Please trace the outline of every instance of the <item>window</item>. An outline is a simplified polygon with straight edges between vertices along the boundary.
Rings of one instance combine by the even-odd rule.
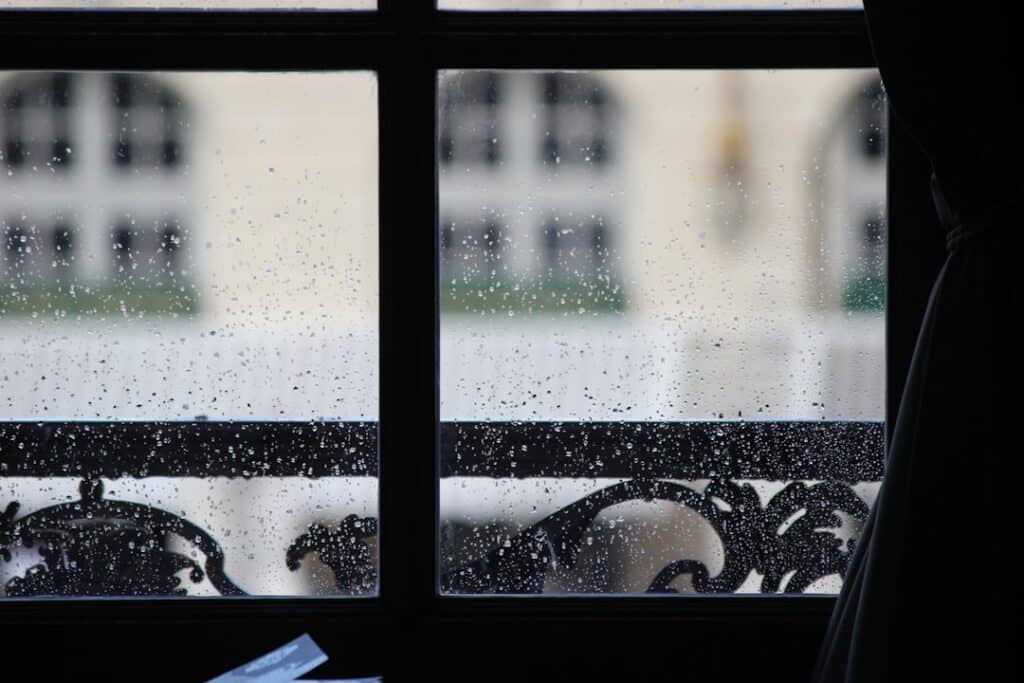
[[[4,115],[4,158],[10,171],[30,166],[37,170],[41,166],[55,172],[65,169],[70,162],[72,153],[68,117],[68,109],[72,102],[72,75],[64,73],[47,75],[25,75],[12,84],[5,96]]]
[[[442,107],[448,112],[441,136],[439,158],[443,164],[478,164],[499,165],[501,160],[499,121],[498,115],[504,80],[500,74],[491,72],[477,74],[468,78],[444,83]]]
[[[609,136],[607,95],[601,85],[585,75],[557,73],[548,73],[539,77],[543,106],[543,129],[541,158],[548,164],[558,165],[562,163],[585,164],[592,169],[599,169],[607,160],[609,154],[607,140]]]
[[[152,81],[130,74],[115,74],[110,77],[114,114],[115,141],[113,147],[113,159],[119,168],[160,169],[173,169],[180,163],[182,129],[187,118],[178,112],[182,102],[174,92]]]
[[[823,266],[833,298],[841,308],[856,314],[877,314],[883,311],[885,303],[885,196],[879,190],[885,183],[885,115],[884,94],[878,81],[872,79],[849,98],[844,107],[844,115],[827,135],[822,157],[828,171],[821,184],[821,196],[824,209],[824,243],[830,254]]]
[[[140,74],[79,72],[7,74],[2,83],[8,172],[2,182],[7,191],[0,204],[8,216],[8,277],[0,297],[5,317],[46,314],[51,309],[95,317],[122,306],[136,314],[192,316],[197,306],[197,273],[189,267],[194,255],[193,209],[197,198],[190,164],[183,157],[193,116],[166,78]],[[168,244],[177,257],[168,260],[164,234],[175,236]]]
[[[454,229],[442,225],[441,358],[442,466],[440,512],[442,591],[454,593],[837,592],[848,552],[875,493],[884,421],[884,294],[849,318],[849,291],[833,292],[820,274],[830,260],[859,265],[850,274],[883,284],[885,256],[878,216],[868,237],[851,231],[823,188],[852,163],[839,141],[863,136],[864,100],[879,89],[870,70],[817,70],[778,73],[758,70],[501,72],[503,82],[535,82],[542,92],[539,117],[528,88],[511,89],[501,108],[511,149],[524,147],[517,135],[543,140],[551,153],[537,159],[510,157],[505,168],[514,184],[464,167],[440,176],[440,212],[479,206],[509,222],[498,243],[494,219],[461,242],[479,251],[471,268],[485,276],[471,281],[447,271]],[[885,177],[873,163],[859,175],[844,174],[842,197],[854,206],[884,207]],[[786,464],[787,475],[741,461],[772,434],[787,435],[767,448]],[[708,438],[705,465],[671,464],[683,442]],[[828,476],[857,452],[876,464]],[[842,525],[806,511],[827,506]],[[783,445],[786,439],[799,439],[812,457]],[[825,243],[822,236],[850,233],[851,242]],[[611,140],[619,152],[606,153],[594,139]],[[779,541],[759,541],[754,528],[775,535]],[[444,74],[448,87],[463,74]]]
[[[53,426],[72,443],[91,435],[107,457],[94,468],[45,445],[31,458],[5,456],[3,463],[21,476],[4,478],[3,506],[16,501],[24,512],[12,520],[18,543],[2,540],[10,561],[0,564],[0,595],[7,597],[185,595],[364,595],[376,592],[376,252],[375,179],[376,151],[375,80],[370,73],[85,73],[0,74],[0,87],[26,93],[26,81],[73,92],[63,111],[66,129],[75,143],[75,166],[60,174],[29,165],[1,178],[6,247],[0,305],[4,429],[10,439],[43,439]],[[40,129],[22,137],[25,151],[44,148],[54,132]],[[194,442],[206,455],[172,444],[180,438]],[[50,517],[61,519],[61,533],[48,530]],[[152,512],[154,519],[139,525],[134,516]],[[112,553],[121,569],[103,569]],[[95,523],[84,530],[83,505]],[[264,381],[282,390],[254,391]],[[334,130],[336,120],[346,120],[346,134]]]
[[[575,308],[581,296],[592,305],[614,310],[622,306],[624,286],[619,277],[621,259],[616,249],[616,219],[627,170],[609,163],[609,140],[615,138],[618,120],[600,79],[588,74],[474,70],[442,72],[439,77],[439,185],[443,221],[440,235],[442,292],[440,304],[443,311],[469,313],[526,312],[537,306],[551,311]],[[528,186],[544,210],[527,209],[522,193]],[[477,148],[503,152],[470,154],[467,146],[470,139],[480,140]],[[481,112],[486,113],[487,125],[480,124]]]
[[[813,661],[843,558],[854,530],[881,468],[883,390],[879,329],[889,335],[887,374],[900,377],[923,272],[887,277],[902,254],[898,221],[920,206],[900,134],[887,126],[861,14],[857,9],[687,11],[687,2],[664,11],[497,11],[429,2],[371,3],[307,3],[285,12],[242,0],[229,12],[199,3],[148,3],[165,9],[51,12],[25,1],[4,12],[2,264],[3,423],[0,427],[0,539],[7,596],[0,603],[12,648],[40,637],[29,624],[49,623],[81,671],[112,637],[124,643],[123,662],[189,678],[226,671],[264,643],[308,629],[332,656],[330,676],[421,671],[470,680],[499,666],[508,675],[536,674],[536,658],[506,655],[524,643],[559,643],[567,654],[551,671],[565,678],[595,676],[609,667],[648,680],[661,655],[609,663],[606,642],[631,653],[672,651],[683,641],[708,657],[685,662],[689,673],[710,673],[728,656],[738,673],[800,678]],[[23,532],[49,508],[75,522],[53,572]],[[723,546],[751,548],[726,576],[714,562],[716,526],[728,529]],[[735,336],[737,305],[766,328],[756,343]],[[700,597],[695,593],[808,589],[821,595]],[[712,251],[731,271],[724,281],[701,258]],[[63,592],[117,600],[22,598]],[[439,653],[434,660],[394,656],[414,647]],[[772,134],[791,160],[759,148]],[[658,293],[649,283],[675,277],[676,291]],[[735,657],[735,652],[788,652],[786,657]],[[782,196],[783,176],[797,180],[793,194]],[[786,321],[781,304],[805,306]],[[745,295],[719,290],[742,280]],[[751,390],[736,401],[728,382]]]

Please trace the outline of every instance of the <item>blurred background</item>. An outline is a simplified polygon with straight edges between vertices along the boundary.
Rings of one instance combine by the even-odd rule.
[[[560,420],[882,420],[884,415],[885,103],[874,71],[445,72],[439,75],[438,128],[442,419],[504,422]],[[5,420],[377,420],[377,185],[376,83],[372,74],[132,74],[0,73],[0,214],[4,247],[0,265],[0,415]],[[371,478],[150,479],[107,481],[107,497],[154,503],[205,528],[224,545],[229,575],[254,594],[317,594],[335,591],[328,572],[310,560],[295,574],[284,566],[284,548],[313,521],[333,525],[349,513],[376,517],[376,481]],[[678,506],[630,502],[601,514],[578,567],[550,574],[548,591],[640,591],[666,562],[690,555],[720,567],[720,549],[705,522]],[[441,480],[442,568],[450,568],[501,545],[508,536],[610,481],[451,477]],[[78,498],[76,479],[0,479],[0,503],[18,499],[25,511]],[[0,567],[0,584],[39,560],[27,552]],[[783,484],[757,482],[764,497]]]
[[[369,73],[271,74],[134,74],[41,72],[0,74],[0,224],[3,234],[0,262],[0,412],[4,420],[377,420],[378,389],[377,282],[377,137],[375,76]],[[310,574],[311,560],[293,575],[284,564],[285,548],[314,520],[335,526],[346,514],[377,516],[375,478],[146,479],[106,482],[106,496],[152,503],[193,520],[219,540],[225,549],[228,574],[253,594],[286,594],[334,591],[329,574]],[[77,499],[77,481],[56,477],[43,480],[0,478],[0,506],[17,499],[24,513],[46,504]],[[17,561],[0,564],[0,583],[39,560],[34,550]]]
[[[876,72],[852,70],[781,71],[447,72],[440,79],[441,416],[443,420],[526,421],[884,420],[885,184],[885,103]],[[722,561],[720,544],[703,519],[675,504],[624,503],[602,513],[593,529],[591,558],[547,581],[549,591],[622,592],[642,591],[661,567],[680,557],[701,557],[714,574]],[[525,480],[454,477],[441,481],[442,567],[456,567],[611,480]],[[762,499],[779,490],[781,482],[759,482]],[[839,577],[814,588],[837,590]]]

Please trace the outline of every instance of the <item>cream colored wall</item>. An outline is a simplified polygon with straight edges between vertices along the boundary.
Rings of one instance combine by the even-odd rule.
[[[145,314],[60,315],[49,307],[32,316],[0,317],[0,358],[15,369],[0,384],[5,419],[191,419],[200,414],[213,419],[333,418],[375,419],[377,412],[377,282],[378,278],[376,82],[373,74],[157,74],[183,98],[190,126],[180,166],[173,170],[134,169],[120,173],[108,172],[107,148],[99,139],[71,170],[77,180],[95,176],[89,194],[75,193],[74,202],[92,208],[79,230],[99,238],[95,253],[81,253],[82,260],[96,260],[101,276],[112,268],[109,207],[131,207],[141,215],[152,208],[144,188],[180,179],[180,201],[188,207],[182,227],[198,298],[198,315],[191,317]],[[71,177],[29,178],[48,185],[51,200],[68,192]],[[26,198],[11,190],[0,196],[0,208],[17,211]],[[38,392],[36,371],[42,367],[62,391]],[[95,136],[113,135],[104,120],[90,129]],[[76,269],[77,284],[91,284],[85,268]],[[0,177],[0,188],[20,179]],[[95,109],[104,118],[113,112]]]
[[[874,78],[871,70],[731,72],[701,71],[594,72],[618,106],[611,146],[621,187],[610,187],[603,177],[577,183],[574,201],[580,211],[602,206],[614,190],[617,215],[611,242],[623,258],[628,301],[624,314],[479,316],[447,314],[442,318],[441,405],[443,419],[707,419],[742,416],[748,419],[880,419],[884,403],[884,322],[878,314],[849,318],[835,305],[837,298],[822,290],[822,221],[837,218],[823,211],[820,175],[827,170],[822,155],[852,97]],[[528,214],[523,224],[537,224],[546,208],[534,186],[562,182],[530,160],[531,176],[509,183],[487,169],[458,169],[461,185],[478,184],[487,191],[468,197],[451,191],[451,182],[441,183],[442,210],[453,200],[478,207],[501,199],[509,212]],[[738,125],[744,131],[743,188],[748,201],[746,225],[732,238],[716,218],[716,207],[729,180],[723,171],[726,129]],[[884,194],[884,171],[876,179],[878,193]]]
[[[633,302],[641,315],[660,315],[681,310],[688,304],[703,303],[702,322],[729,324],[735,313],[763,320],[804,315],[817,304],[815,272],[819,261],[817,234],[820,227],[812,218],[812,205],[818,201],[815,177],[820,171],[824,141],[841,105],[871,76],[869,71],[782,71],[741,73],[745,97],[747,222],[734,241],[723,240],[713,211],[719,185],[723,182],[720,153],[726,112],[722,103],[723,72],[609,72],[605,77],[628,105],[630,205],[635,207],[626,228],[632,249],[629,255],[637,288]]]
[[[375,323],[377,307],[377,157],[376,78],[370,73],[329,74],[176,74],[167,76],[196,108],[196,132],[190,148],[199,182],[197,254],[204,295],[200,303],[203,316],[246,327],[278,323],[296,324],[296,316],[314,322],[318,316],[367,318]]]

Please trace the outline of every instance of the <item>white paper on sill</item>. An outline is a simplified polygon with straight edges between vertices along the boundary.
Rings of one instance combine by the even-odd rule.
[[[287,683],[327,661],[328,657],[307,634],[303,635],[260,657],[212,679],[207,683]]]

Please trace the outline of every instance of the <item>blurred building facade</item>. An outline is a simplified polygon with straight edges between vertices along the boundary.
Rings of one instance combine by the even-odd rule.
[[[847,346],[866,368],[879,362],[884,286],[884,148],[880,93],[870,73],[834,71],[760,74],[739,72],[546,74],[477,72],[443,76],[440,138],[440,249],[445,347],[450,353],[481,351],[459,340],[467,324],[487,331],[495,363],[503,356],[501,334],[537,327],[605,340],[610,354],[625,363],[632,342],[677,358],[654,382],[633,371],[650,403],[634,412],[636,419],[709,417],[682,407],[682,395],[702,395],[687,379],[761,365],[754,351],[736,340],[762,335],[768,348],[787,345],[783,366],[810,346],[835,349],[834,365],[792,376],[827,393],[821,415],[802,404],[774,417],[880,418],[882,385],[851,389],[836,377]],[[291,122],[263,100],[259,78],[204,84],[204,77],[79,74],[24,74],[5,78],[0,216],[4,231],[2,324],[8,332],[72,334],[115,322],[113,334],[130,334],[148,324],[222,328],[248,346],[270,337],[269,326],[301,330],[319,315],[325,326],[366,326],[354,338],[375,344],[376,246],[364,227],[375,223],[371,201],[347,202],[375,191],[359,165],[373,158],[372,150],[330,152],[373,123],[373,108],[350,106],[342,126],[329,115]],[[168,401],[144,409],[77,407],[63,395],[60,409],[66,418],[357,416],[373,413],[377,389],[363,380],[346,391],[324,380],[290,403],[247,407],[234,396],[200,397],[176,413]],[[464,391],[441,392],[451,417],[502,417],[485,404],[460,405]],[[794,386],[754,381],[773,405],[784,406]],[[41,412],[38,403],[8,403],[8,417],[32,418]],[[443,374],[461,387],[492,381],[458,376],[450,355]],[[702,401],[724,415],[736,402],[720,395]],[[325,88],[314,96],[344,106],[347,93]],[[369,352],[350,339],[343,346],[342,361]],[[232,375],[208,353],[202,357],[211,374]],[[627,336],[587,332],[587,327],[631,330]],[[700,343],[717,350],[723,361],[691,349]],[[39,399],[9,387],[9,401]],[[300,98],[312,94],[279,77]],[[203,347],[231,343],[204,336]],[[359,362],[330,368],[351,373]]]
[[[721,416],[772,419],[880,419],[883,413],[884,201],[884,106],[875,76],[866,72],[727,72],[451,73],[442,78],[440,208],[441,214],[442,414],[452,419],[707,419]],[[566,348],[579,350],[579,363],[560,358]],[[586,394],[617,398],[599,405],[584,399]],[[553,399],[524,399],[549,392]]]
[[[867,71],[779,72],[562,72],[558,73],[454,72],[442,75],[440,93],[441,419],[502,420],[881,420],[884,415],[884,207],[885,203],[884,100],[875,74]],[[717,537],[700,517],[677,505],[634,502],[607,509],[594,523],[577,567],[552,570],[545,589],[554,592],[641,592],[659,569],[680,557],[700,558],[714,575],[723,562]],[[612,481],[465,481],[442,482],[442,567],[478,556],[559,508]],[[759,496],[772,496],[780,485],[756,481]],[[815,584],[814,590],[837,591],[838,578]]]
[[[370,73],[292,74],[192,73],[188,74],[0,73],[0,211],[4,250],[0,257],[0,420],[308,420],[316,417],[373,421],[377,415],[377,170],[376,81]],[[333,525],[347,514],[376,516],[376,481],[371,478],[182,478],[117,479],[106,483],[108,497],[151,503],[187,517],[222,541],[228,573],[254,594],[302,594],[334,591],[329,571],[307,562],[297,574],[286,568],[284,550],[314,520]],[[55,476],[44,480],[0,477],[0,502],[19,501],[25,512],[77,496],[77,480]],[[32,550],[0,565],[0,584],[40,560]]]
[[[861,71],[707,72],[442,73],[439,118],[442,419],[525,420],[772,419],[882,419],[884,402],[884,111],[875,73]],[[2,152],[0,200],[4,252],[0,270],[0,352],[6,370],[0,388],[4,419],[376,419],[377,405],[376,87],[372,76],[296,74],[31,74],[0,77]],[[123,483],[133,495],[180,508],[207,528],[243,530],[228,556],[234,572],[261,592],[309,592],[310,584],[268,564],[309,520],[336,520],[350,512],[375,515],[375,491],[368,481]],[[442,486],[442,515],[454,523],[515,528],[591,489],[580,481],[526,492],[522,484],[446,482]],[[650,563],[710,538],[689,521],[685,537],[650,540]],[[643,568],[600,579],[622,591],[644,583]],[[298,511],[291,520],[253,511],[277,497]],[[30,502],[24,486],[9,484],[8,496]]]
[[[8,285],[2,295],[5,316],[52,311],[116,312],[128,297],[137,300],[131,308],[155,314],[190,314],[196,302],[191,270],[195,197],[192,177],[182,163],[183,144],[192,142],[183,103],[174,91],[144,77],[124,74],[33,73],[9,78],[4,94],[2,162],[7,170],[3,200],[4,256],[0,272]]]

